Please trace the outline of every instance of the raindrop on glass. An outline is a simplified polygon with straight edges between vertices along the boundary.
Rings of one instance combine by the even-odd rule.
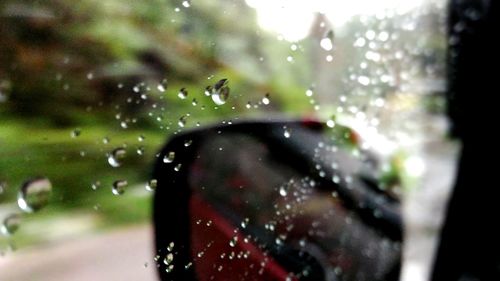
[[[167,88],[167,79],[163,79],[157,86],[158,91],[163,92],[165,92]]]
[[[18,194],[18,200],[17,198],[18,205],[23,211],[28,212],[35,212],[39,210],[48,204],[52,191],[52,185],[48,178],[42,177],[26,181],[22,186]]]
[[[7,188],[7,183],[3,181],[0,181],[0,194],[4,193]]]
[[[143,146],[139,146],[141,147],[138,147],[136,151],[138,155],[144,155],[145,148]]]
[[[327,127],[332,128],[335,126],[335,122],[333,120],[329,119],[326,123]]]
[[[287,196],[287,191],[283,185],[281,188],[280,186],[279,193],[280,195],[284,197]]]
[[[284,137],[286,138],[290,138],[291,134],[290,130],[285,126],[284,127]]]
[[[164,261],[163,259],[164,264],[168,265],[171,264],[174,259],[174,255],[172,253],[168,253],[164,259]]]
[[[276,245],[280,246],[283,245],[283,240],[279,237],[278,236],[275,240]]]
[[[179,172],[182,166],[182,164],[178,164],[174,167],[174,171],[178,172],[178,170]]]
[[[238,241],[238,237],[236,236],[234,236],[229,242],[229,244],[231,247],[235,247]]]
[[[186,99],[188,95],[188,91],[184,88],[182,88],[179,90],[178,97],[181,99]]]
[[[249,218],[245,218],[241,223],[242,224],[240,224],[242,228],[246,228],[249,222]]]
[[[125,158],[126,154],[126,150],[122,147],[120,147],[115,149],[110,153],[108,155],[108,163],[113,167],[120,167],[122,164],[122,160]]]
[[[266,93],[266,95],[262,98],[262,102],[264,105],[268,105],[270,103],[269,94],[270,93]]]
[[[333,48],[334,34],[333,30],[329,30],[320,41],[320,46],[326,51],[331,51]]]
[[[192,143],[194,141],[190,140],[186,140],[184,143],[185,148],[186,147],[189,147]]]
[[[184,115],[180,117],[178,122],[178,126],[181,127],[181,128],[186,126],[187,121],[187,117],[189,116],[186,115]]]
[[[164,156],[163,161],[165,163],[172,163],[174,161],[175,157],[175,152],[171,151],[169,153]]]
[[[167,251],[171,252],[171,250],[172,252],[175,245],[175,243],[174,242],[170,242],[168,246],[167,247]]]
[[[78,128],[74,129],[71,133],[71,137],[73,138],[77,138],[76,137],[80,136],[81,132],[82,131]]]
[[[97,190],[100,186],[101,185],[100,181],[95,181],[97,182],[92,183],[91,187],[93,190]]]
[[[112,193],[115,195],[121,195],[125,192],[125,188],[128,184],[129,183],[125,180],[117,180],[113,183],[112,188]]]
[[[146,190],[150,191],[154,191],[156,189],[157,185],[157,180],[155,179],[151,179],[146,185]]]
[[[227,87],[228,81],[227,79],[220,79],[214,86],[212,92],[212,96],[211,94],[212,99],[216,105],[221,105],[225,104],[229,96],[230,90],[228,86]]]
[[[14,234],[19,228],[19,226],[21,222],[21,216],[18,214],[11,214],[6,217],[3,221],[1,226],[0,227],[0,233],[7,236]]]
[[[211,96],[213,90],[212,86],[208,86],[206,87],[204,92],[205,96]]]

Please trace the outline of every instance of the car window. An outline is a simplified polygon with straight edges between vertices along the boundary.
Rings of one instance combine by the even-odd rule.
[[[173,171],[186,177],[186,188],[203,209],[195,208],[181,218],[193,232],[184,234],[193,246],[183,267],[194,267],[194,273],[216,281],[238,276],[242,279],[259,280],[259,269],[247,276],[229,259],[215,267],[196,255],[202,252],[231,255],[232,247],[206,251],[211,242],[194,238],[205,236],[207,214],[221,215],[232,230],[238,229],[238,239],[259,239],[246,248],[257,261],[276,265],[274,273],[290,280],[381,280],[388,274],[398,274],[401,264],[403,275],[426,280],[445,203],[453,178],[457,144],[447,138],[448,125],[444,93],[446,89],[446,0],[379,1],[357,0],[346,1],[178,0],[119,1],[115,0],[49,1],[5,0],[0,3],[0,280],[92,280],[157,280],[157,270],[180,271],[180,267],[170,267],[182,245],[157,252],[153,218],[159,188],[165,188],[158,175]],[[261,128],[230,133],[206,128],[231,127],[250,120],[265,122],[285,120],[272,126],[272,136],[260,137]],[[185,150],[163,151],[167,142],[193,134],[208,135],[201,141],[182,139]],[[321,131],[308,130],[308,122],[320,124]],[[163,224],[169,225],[170,215],[163,214]]]

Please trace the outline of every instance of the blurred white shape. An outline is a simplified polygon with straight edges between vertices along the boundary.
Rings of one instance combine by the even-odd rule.
[[[427,0],[380,0],[376,1],[370,0],[331,1],[313,0],[308,1],[296,0],[246,0],[247,5],[256,9],[259,25],[264,29],[275,32],[283,36],[284,39],[291,42],[300,40],[307,36],[314,18],[314,14],[319,13],[324,14],[335,27],[340,27],[355,15],[376,15],[383,18],[388,11],[394,11],[398,13],[403,13],[411,10],[425,2]]]

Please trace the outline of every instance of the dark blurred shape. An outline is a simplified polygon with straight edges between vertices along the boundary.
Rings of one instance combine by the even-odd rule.
[[[500,64],[497,38],[499,22],[498,1],[489,1],[455,0],[450,3],[448,69],[449,77],[448,106],[453,128],[452,133],[462,141],[462,149],[458,172],[454,189],[448,208],[448,214],[443,228],[432,280],[438,281],[447,280],[500,280],[500,229],[496,223],[500,212],[498,201],[500,193],[496,183],[497,165],[492,162],[498,159],[497,141],[493,134],[488,134],[492,128],[490,123],[497,120],[498,105],[494,93],[498,91],[498,68]]]
[[[154,206],[156,245],[159,256],[159,272],[162,280],[231,280],[283,280],[289,274],[296,280],[397,280],[400,260],[401,220],[398,200],[382,192],[368,176],[362,163],[328,136],[327,128],[320,123],[295,121],[249,121],[231,125],[205,128],[180,135],[170,140],[158,157],[153,177],[158,180]],[[173,271],[162,261],[170,252],[175,252]],[[163,157],[174,150],[176,156],[174,163],[164,163]],[[176,249],[169,249],[172,242]],[[289,134],[284,135],[285,128]]]

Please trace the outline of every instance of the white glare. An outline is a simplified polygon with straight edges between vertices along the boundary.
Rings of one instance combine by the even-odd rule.
[[[406,171],[410,176],[414,177],[418,177],[422,176],[425,171],[425,164],[422,158],[414,156],[412,156],[405,160],[404,165]]]
[[[356,15],[383,15],[388,11],[395,11],[399,13],[404,13],[422,4],[425,0],[379,0],[375,1],[371,0],[351,0],[347,1],[333,0],[329,1],[319,0],[311,0],[307,1],[299,0],[246,0],[247,5],[256,9],[259,25],[264,29],[275,32],[283,36],[285,40],[292,42],[300,40],[307,37],[316,13],[323,13],[333,25],[335,27],[339,27],[346,23],[349,19]]]

